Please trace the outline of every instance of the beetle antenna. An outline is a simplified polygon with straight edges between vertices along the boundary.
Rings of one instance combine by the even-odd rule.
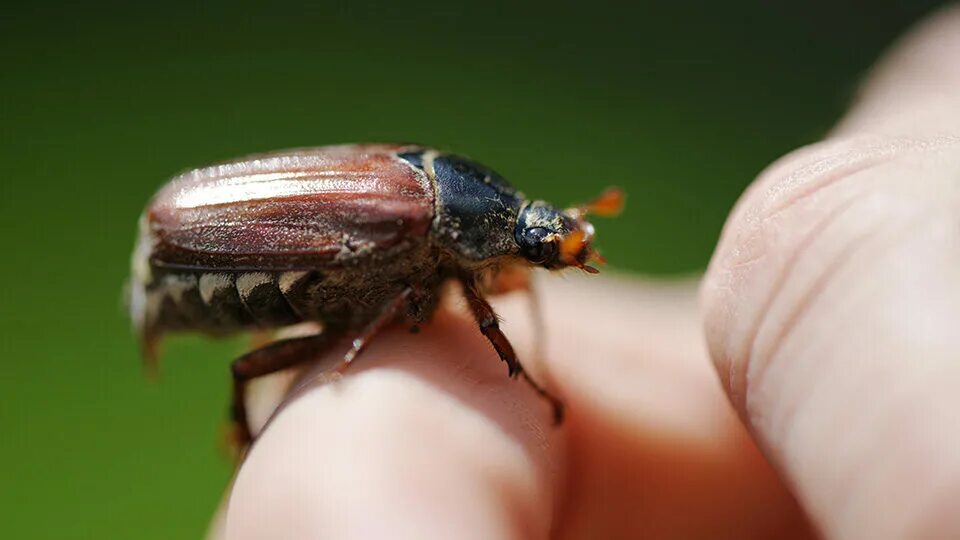
[[[575,207],[574,210],[579,218],[589,214],[594,214],[603,217],[611,217],[615,216],[621,212],[623,208],[625,200],[625,193],[619,187],[611,186],[606,189],[597,197],[588,203]]]

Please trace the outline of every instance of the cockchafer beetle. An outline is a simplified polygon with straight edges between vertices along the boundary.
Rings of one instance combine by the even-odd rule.
[[[553,406],[556,422],[562,421],[562,403],[530,377],[521,366],[485,295],[525,287],[530,281],[503,279],[536,266],[554,270],[572,266],[595,274],[588,262],[599,257],[591,246],[595,229],[584,218],[588,212],[612,216],[622,207],[622,192],[610,188],[591,204],[561,211],[542,201],[529,201],[494,171],[469,159],[418,145],[390,144],[360,144],[301,149],[253,156],[190,171],[174,178],[154,196],[142,217],[132,264],[130,311],[148,363],[155,362],[157,340],[167,333],[191,330],[219,336],[252,329],[274,329],[305,321],[322,322],[320,334],[278,341],[243,355],[232,364],[233,390],[232,414],[241,444],[251,442],[244,392],[248,381],[314,358],[344,334],[357,336],[336,369],[341,373],[385,326],[400,318],[418,324],[428,319],[438,303],[442,283],[458,280],[479,328],[508,367],[509,377],[520,375]]]

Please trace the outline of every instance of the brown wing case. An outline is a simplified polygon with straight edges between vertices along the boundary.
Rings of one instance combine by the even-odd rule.
[[[146,225],[153,240],[150,262],[157,267],[276,270],[311,269],[340,264],[374,253],[382,256],[404,250],[411,242],[424,241],[434,215],[434,190],[424,172],[397,157],[398,153],[419,149],[413,146],[385,145],[347,145],[304,149],[259,155],[190,171],[173,179],[156,195],[147,211]]]

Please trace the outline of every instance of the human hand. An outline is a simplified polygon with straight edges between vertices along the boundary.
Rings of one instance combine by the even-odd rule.
[[[606,278],[551,279],[541,287],[548,334],[542,363],[534,362],[532,334],[522,296],[508,296],[495,304],[525,366],[568,403],[568,419],[561,429],[551,428],[549,408],[520,381],[513,381],[467,315],[446,309],[417,336],[395,329],[375,341],[348,376],[336,384],[316,384],[294,396],[265,430],[238,473],[219,533],[228,538],[499,538],[503,537],[616,538],[750,538],[811,536],[804,516],[779,478],[783,478],[819,530],[832,538],[939,537],[960,535],[960,523],[953,508],[960,495],[960,415],[958,411],[960,296],[956,187],[960,173],[960,68],[960,11],[953,9],[919,31],[881,66],[858,104],[826,141],[790,155],[765,172],[733,212],[702,288],[702,316],[698,311],[692,284],[653,284]],[[730,406],[730,400],[777,470],[768,466]],[[262,409],[279,399],[277,388],[256,393]],[[718,384],[705,347],[700,317],[722,384]],[[316,375],[336,357],[334,353],[313,368]]]
[[[340,382],[324,385],[323,371],[341,354],[336,351],[313,368],[311,390],[296,393],[261,435],[237,475],[226,516],[226,538],[477,538],[610,537],[713,538],[771,537],[805,528],[794,502],[749,439],[720,388],[704,348],[693,283],[647,284],[607,277],[571,276],[566,279],[551,278],[540,285],[548,335],[544,365],[532,363],[533,337],[525,296],[513,294],[494,303],[507,322],[506,331],[529,369],[568,402],[567,419],[561,428],[551,426],[551,408],[521,381],[506,378],[506,368],[457,302],[414,336],[397,327],[378,338]],[[262,409],[270,410],[284,384],[255,392]]]

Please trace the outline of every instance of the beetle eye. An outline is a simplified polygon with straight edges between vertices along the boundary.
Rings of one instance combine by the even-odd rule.
[[[552,233],[551,231],[543,227],[532,227],[523,230],[520,244],[521,250],[521,254],[532,263],[539,264],[552,260],[556,256],[557,248],[556,242],[543,240]]]

